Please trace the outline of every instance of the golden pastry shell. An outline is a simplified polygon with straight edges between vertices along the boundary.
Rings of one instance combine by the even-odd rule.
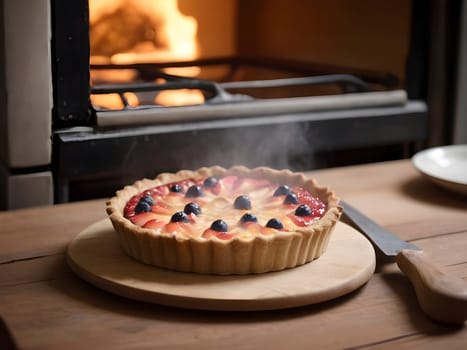
[[[227,169],[217,166],[190,170],[182,170],[175,173],[162,173],[154,179],[143,179],[118,191],[106,204],[106,210],[117,234],[120,245],[128,255],[143,263],[178,271],[220,275],[262,273],[282,270],[299,266],[309,262],[321,256],[326,250],[330,236],[343,210],[338,206],[339,198],[327,187],[319,186],[314,179],[310,179],[302,173],[291,172],[290,170],[277,170],[265,167],[251,169],[241,166],[237,166]],[[326,203],[327,209],[324,216],[309,226],[299,228],[292,232],[278,232],[273,235],[257,235],[249,239],[235,237],[229,240],[224,240],[214,237],[208,239],[199,237],[193,238],[180,237],[167,233],[157,233],[153,230],[137,226],[123,216],[124,207],[130,198],[150,188],[187,179],[201,179],[211,176],[219,178],[232,175],[270,180],[277,183],[303,187]]]

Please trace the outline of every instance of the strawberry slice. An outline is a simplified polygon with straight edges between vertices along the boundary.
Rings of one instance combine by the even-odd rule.
[[[157,219],[157,215],[151,212],[142,212],[144,213],[136,214],[130,218],[131,222],[136,225],[140,226],[144,226],[149,220]]]
[[[171,222],[167,224],[166,223],[164,231],[168,232],[172,234],[182,233],[191,234],[192,232],[190,225],[183,222]]]
[[[232,176],[227,176],[223,178],[219,181],[222,185],[223,188],[228,192],[232,192],[234,185],[238,178],[239,177],[235,176],[231,175]]]
[[[173,209],[165,203],[158,201],[152,207],[151,211],[154,213],[165,215],[172,215],[173,213]]]
[[[124,216],[127,218],[129,218],[135,215],[135,209],[137,204],[129,203],[125,206],[124,211]]]
[[[154,197],[157,196],[163,196],[167,194],[168,192],[168,191],[165,185],[161,185],[147,190],[144,193],[143,191],[143,196],[146,195],[150,195]]]
[[[202,237],[208,239],[214,236],[220,239],[224,240],[228,240],[234,237],[235,236],[231,233],[227,232],[222,232],[216,231],[210,228],[208,228],[203,232]]]
[[[233,238],[235,236],[231,233],[225,232],[216,232],[217,239],[218,238],[224,240],[229,240]]]
[[[129,218],[130,217],[134,215],[134,212],[137,204],[138,204],[140,197],[141,196],[133,196],[126,204],[123,212],[125,217]]]
[[[313,221],[317,219],[318,218],[314,215],[303,216],[299,216],[292,214],[287,215],[287,217],[293,221],[295,225],[302,227],[310,225]]]
[[[319,213],[321,217],[324,213],[326,209],[326,205],[318,198],[313,196],[310,192],[300,187],[296,187],[292,189],[293,193],[297,196],[299,203],[300,204],[305,204],[309,206],[312,210],[318,213]]]
[[[148,221],[142,226],[145,228],[147,228],[157,230],[161,229],[165,224],[165,222],[161,220],[156,219],[152,219]]]

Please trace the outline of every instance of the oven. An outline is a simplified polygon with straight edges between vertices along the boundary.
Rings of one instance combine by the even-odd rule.
[[[218,164],[227,167],[237,164],[303,170],[409,157],[423,146],[454,142],[463,106],[456,99],[459,87],[456,75],[460,66],[463,2],[400,0],[391,2],[358,0],[346,1],[216,0],[134,0],[128,1],[82,0],[64,1],[54,0],[5,0],[2,4],[2,93],[0,198],[2,210],[111,196],[115,190],[142,177],[152,177],[160,172]]]

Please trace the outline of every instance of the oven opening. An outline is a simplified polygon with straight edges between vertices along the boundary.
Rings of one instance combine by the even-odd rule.
[[[167,112],[163,109],[153,110],[153,115],[148,115],[147,110],[156,107],[172,107],[229,104],[232,108],[229,115],[244,115],[232,105],[238,102],[255,102],[247,115],[271,115],[268,99],[290,110],[312,109],[316,100],[307,97],[391,91],[404,88],[404,66],[408,52],[411,9],[408,2],[400,2],[399,7],[387,13],[393,7],[379,4],[341,8],[323,2],[313,3],[292,1],[284,7],[284,2],[258,2],[252,5],[244,1],[204,2],[176,0],[156,1],[135,0],[131,1],[89,0],[89,17],[91,102],[97,114],[98,123],[107,126],[120,125],[117,112],[146,110],[146,118],[125,119],[125,123],[133,124],[167,122],[198,119],[197,114],[183,109]],[[376,103],[399,104],[405,102],[403,95],[394,102],[394,93],[358,95],[354,104],[360,105],[366,98],[368,106]],[[397,17],[401,40],[390,40],[393,34],[383,23],[374,28],[380,20],[390,21]],[[353,40],[355,50],[340,54],[336,44]],[[376,41],[371,37],[359,38],[360,30],[380,30]],[[209,118],[221,118],[209,109],[202,109]],[[338,98],[328,100],[334,110],[338,107]],[[324,12],[329,22],[320,19]],[[350,35],[346,27],[353,28]],[[391,53],[389,60],[384,52]],[[344,18],[340,11],[346,11]]]
[[[398,0],[389,4],[382,1],[259,1],[133,0],[129,1],[89,0],[85,9],[68,7],[55,0],[55,56],[62,58],[53,65],[55,78],[54,149],[53,163],[56,201],[61,202],[110,196],[119,188],[140,178],[152,177],[161,172],[197,168],[210,165],[287,168],[298,171],[381,160],[405,158],[418,149],[426,136],[426,105],[421,94],[408,86],[420,87],[421,65],[406,69],[421,46],[413,44],[415,28],[426,23],[415,22],[413,1]],[[69,27],[70,18],[76,18],[76,11],[81,11],[85,21]]]

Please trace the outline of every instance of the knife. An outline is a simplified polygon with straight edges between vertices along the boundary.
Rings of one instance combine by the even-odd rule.
[[[447,275],[438,268],[420,248],[415,245],[402,240],[392,233],[379,225],[347,203],[341,200],[340,205],[346,218],[359,230],[385,255],[389,257],[394,257],[401,271],[406,275],[413,285],[420,306],[427,315],[437,321],[452,324],[463,324],[467,318],[467,282],[461,278]]]

